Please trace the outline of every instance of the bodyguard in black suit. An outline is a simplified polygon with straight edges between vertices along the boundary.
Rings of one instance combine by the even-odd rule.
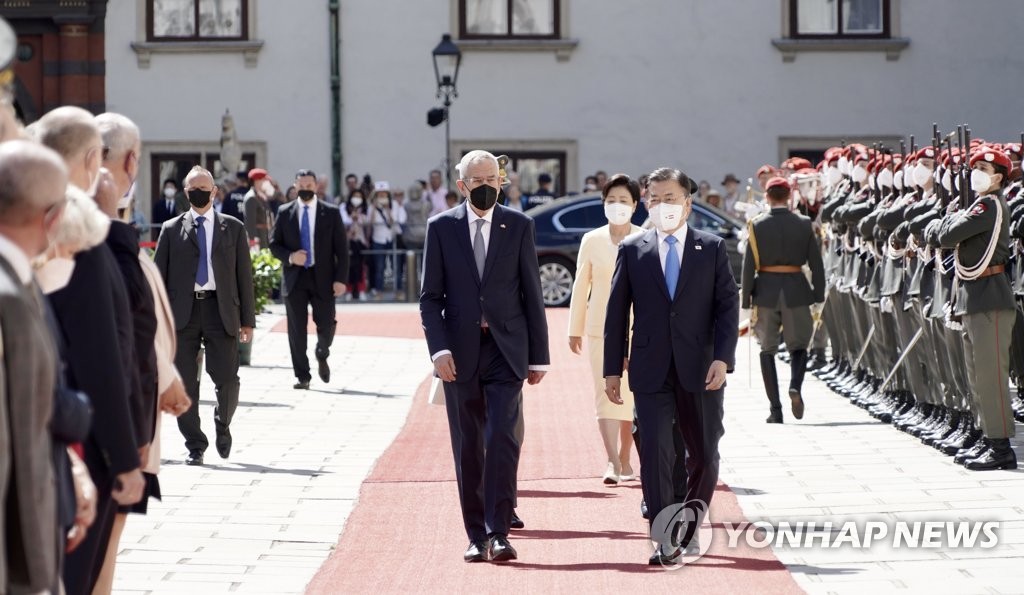
[[[151,233],[153,242],[157,240],[163,223],[171,219],[188,208],[179,209],[179,197],[180,193],[178,183],[173,179],[168,178],[164,183],[162,196],[152,198],[152,217],[151,219],[153,226]]]
[[[294,372],[298,380],[293,388],[308,389],[311,378],[307,347],[307,327],[308,313],[311,306],[318,337],[315,353],[318,363],[318,374],[323,382],[330,382],[330,369],[327,361],[336,326],[334,298],[344,294],[349,262],[347,234],[338,207],[319,200],[316,195],[317,178],[314,172],[305,169],[297,171],[295,183],[298,198],[280,208],[271,236],[270,249],[283,264],[284,281],[281,293],[285,299],[291,357]]]
[[[664,168],[653,171],[649,179],[647,205],[656,229],[625,239],[620,245],[606,317],[604,371],[609,399],[621,404],[619,392],[624,360],[630,340],[628,326],[631,311],[634,317],[629,366],[630,378],[641,435],[641,481],[653,528],[659,513],[676,502],[673,486],[673,467],[678,464],[673,434],[680,431],[686,450],[687,487],[685,501],[698,522],[684,526],[679,540],[651,535],[662,543],[649,561],[653,564],[677,564],[684,548],[696,551],[696,530],[714,494],[719,468],[718,443],[723,433],[723,389],[727,372],[734,368],[738,329],[738,294],[724,243],[719,237],[689,228],[686,224],[692,205],[690,180],[679,170]]]
[[[516,424],[521,412],[523,380],[535,385],[541,381],[549,363],[547,326],[540,284],[532,218],[496,204],[500,183],[497,158],[484,151],[471,151],[461,160],[458,188],[470,200],[429,220],[425,245],[423,286],[420,301],[422,323],[436,373],[444,382],[445,398],[464,524],[471,544],[463,556],[467,562],[513,560],[518,556],[507,539],[513,513],[520,442],[516,436]]]
[[[201,344],[206,348],[206,367],[216,386],[217,405],[215,409],[216,447],[222,459],[229,457],[232,441],[229,426],[238,402],[239,390],[237,342],[250,342],[255,321],[255,306],[251,262],[247,237],[242,223],[235,218],[213,212],[210,201],[215,189],[212,174],[197,165],[186,177],[185,190],[193,209],[165,223],[157,245],[155,261],[163,277],[176,323],[178,347],[175,364],[182,376],[193,404],[177,421],[189,453],[186,464],[201,465],[209,441],[200,428],[198,409],[199,400],[198,355]]]

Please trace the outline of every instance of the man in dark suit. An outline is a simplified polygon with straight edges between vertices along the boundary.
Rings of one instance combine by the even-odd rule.
[[[202,167],[196,165],[185,179],[185,190],[192,206],[191,210],[165,223],[157,245],[155,260],[166,285],[177,328],[178,347],[175,363],[184,380],[193,404],[177,421],[189,453],[186,464],[202,465],[208,439],[201,429],[198,410],[199,400],[198,354],[201,345],[205,346],[207,369],[215,384],[217,400],[215,412],[216,447],[222,459],[229,457],[232,441],[229,426],[238,403],[239,390],[237,342],[247,343],[251,340],[255,317],[254,291],[248,241],[243,224],[235,218],[213,212],[210,200],[216,191],[212,175]]]
[[[784,338],[791,357],[791,378],[789,392],[794,418],[801,419],[804,412],[801,390],[808,359],[808,348],[813,332],[811,304],[825,302],[825,274],[819,245],[810,218],[789,210],[790,186],[786,178],[776,177],[768,181],[765,193],[771,210],[748,223],[748,241],[742,269],[742,308],[754,307],[754,331],[760,344],[760,363],[764,385],[770,404],[768,423],[783,423],[783,418],[775,360],[780,338]],[[813,289],[803,272],[804,263],[811,269]]]
[[[719,469],[718,443],[723,433],[723,390],[727,372],[734,368],[738,329],[738,294],[724,243],[719,237],[689,228],[686,223],[692,206],[693,182],[678,169],[660,168],[649,175],[647,206],[656,229],[625,239],[619,249],[606,318],[604,370],[607,394],[612,401],[621,404],[620,383],[629,341],[628,327],[631,311],[634,318],[629,368],[641,438],[641,481],[653,529],[658,525],[658,514],[673,505],[682,505],[692,523],[681,523],[681,530],[651,537],[660,542],[649,564],[677,564],[685,551],[698,551],[696,533],[714,493]],[[673,466],[678,464],[673,432],[681,432],[686,451],[687,485],[685,502],[678,502],[673,489]]]
[[[317,180],[315,173],[303,168],[297,172],[294,184],[298,199],[283,206],[279,211],[270,242],[271,251],[284,265],[282,294],[285,299],[289,341],[293,369],[298,381],[293,388],[305,390],[309,388],[311,378],[307,347],[307,324],[310,307],[317,330],[316,356],[319,376],[324,383],[330,381],[330,369],[327,361],[336,326],[334,298],[344,294],[349,262],[347,237],[338,207],[318,199],[316,194]]]
[[[163,223],[176,216],[181,212],[178,208],[178,198],[180,191],[178,184],[174,179],[168,178],[164,183],[161,196],[152,198],[152,220],[153,227],[151,231],[152,240],[157,241]]]
[[[466,562],[515,560],[517,553],[507,540],[516,494],[516,471],[521,448],[515,429],[522,407],[521,391],[524,379],[531,385],[541,382],[549,363],[547,327],[538,271],[533,220],[496,203],[501,181],[496,157],[486,151],[471,151],[460,162],[458,188],[469,201],[430,219],[427,228],[423,284],[420,302],[422,323],[436,374],[444,381],[445,398],[464,524],[471,544],[463,556]]]
[[[248,176],[246,172],[238,172],[236,178],[236,183],[234,188],[230,190],[222,197],[214,197],[214,209],[218,214],[227,215],[235,218],[243,222],[245,217],[244,204],[244,199],[250,188]]]

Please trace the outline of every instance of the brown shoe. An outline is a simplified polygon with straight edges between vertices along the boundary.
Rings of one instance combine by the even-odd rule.
[[[804,404],[800,392],[795,389],[789,389],[789,395],[791,399],[792,413],[797,420],[802,419],[804,412]]]

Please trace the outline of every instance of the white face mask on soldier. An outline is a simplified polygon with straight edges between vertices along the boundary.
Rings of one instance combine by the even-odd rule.
[[[992,176],[982,170],[974,169],[971,173],[971,186],[972,190],[979,194],[987,192],[992,185]]]
[[[867,171],[862,165],[857,165],[852,169],[852,173],[851,175],[853,180],[858,183],[863,184],[868,176]]]
[[[894,174],[893,179],[893,187],[897,190],[902,190],[904,187],[904,173],[902,169]]]
[[[833,186],[839,183],[842,177],[842,174],[838,168],[834,166],[828,167],[827,180],[828,185]]]
[[[944,189],[948,192],[952,192],[952,182],[951,177],[950,170],[946,169],[946,170],[943,174],[941,179],[941,183]]]
[[[609,203],[604,205],[604,213],[610,224],[617,225],[623,225],[629,222],[632,215],[632,208],[628,205],[621,203]]]
[[[913,171],[913,178],[914,182],[917,186],[924,187],[933,173],[931,169],[924,165],[919,163],[915,167]]]

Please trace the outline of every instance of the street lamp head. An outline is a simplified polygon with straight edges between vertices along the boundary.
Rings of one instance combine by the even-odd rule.
[[[435,74],[439,97],[444,93],[449,93],[453,96],[457,96],[456,90],[457,78],[461,60],[461,52],[457,45],[452,41],[450,34],[444,34],[440,42],[432,52]]]

